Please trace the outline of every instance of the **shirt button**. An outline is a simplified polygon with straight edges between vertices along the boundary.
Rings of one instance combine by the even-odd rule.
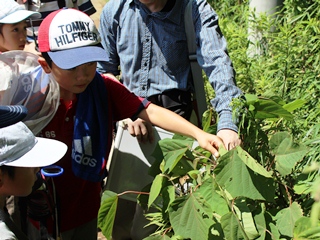
[[[145,86],[142,86],[142,90],[145,90]]]
[[[144,66],[147,66],[148,65],[146,61],[144,64]]]
[[[66,117],[65,120],[67,123],[69,121],[69,117]]]

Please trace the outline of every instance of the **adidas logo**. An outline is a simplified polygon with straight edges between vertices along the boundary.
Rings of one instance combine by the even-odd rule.
[[[91,136],[86,136],[81,139],[75,139],[74,142],[74,148],[72,154],[73,159],[79,164],[84,165],[91,167],[96,167],[97,163],[97,160],[92,157],[92,147]]]

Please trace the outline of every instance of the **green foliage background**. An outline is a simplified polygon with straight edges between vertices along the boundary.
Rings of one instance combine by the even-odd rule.
[[[293,121],[287,122],[287,120],[276,126],[281,127],[293,133],[296,138],[304,142],[319,139],[319,123],[320,105],[319,101],[320,91],[320,15],[320,0],[308,0],[304,1],[294,0],[285,0],[282,7],[275,16],[257,16],[250,12],[248,1],[235,0],[225,1],[213,1],[209,1],[220,17],[219,24],[228,42],[228,50],[236,71],[236,80],[239,87],[246,93],[251,93],[260,96],[277,98],[285,103],[299,99],[304,101],[302,107],[295,111]],[[248,41],[248,24],[261,35],[261,41],[253,42]],[[313,149],[310,153],[311,160],[319,160],[319,144],[315,141],[309,143]],[[259,49],[261,54],[249,56],[248,51],[253,47]],[[213,93],[209,86],[208,91],[211,97]]]

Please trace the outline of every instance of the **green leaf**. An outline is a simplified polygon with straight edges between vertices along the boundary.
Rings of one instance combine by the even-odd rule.
[[[242,197],[246,197],[255,200],[265,200],[270,202],[274,201],[275,194],[275,190],[274,183],[273,179],[264,177],[263,175],[258,174],[250,169],[244,162],[248,162],[247,155],[239,155],[236,149],[230,151],[226,154],[220,157],[219,163],[213,172],[216,174],[216,180],[220,186],[226,189],[230,193],[233,198]],[[254,166],[254,164],[250,164],[248,165]]]
[[[245,97],[247,104],[252,105],[254,105],[259,100],[257,96],[252,94],[245,94]]]
[[[175,234],[180,235],[187,239],[198,240],[211,239],[213,234],[210,231],[211,226],[215,223],[212,215],[212,211],[209,205],[204,201],[196,197],[192,194],[177,199],[171,204],[169,214],[170,221],[173,228]]]
[[[183,155],[177,163],[176,161],[176,164],[172,170],[171,169],[172,176],[183,176],[187,174],[188,172],[193,170],[194,169],[192,165],[191,166],[192,162],[190,160],[186,160],[188,159],[184,156]],[[191,151],[187,150],[186,153],[187,154]]]
[[[260,164],[245,151],[240,147],[239,146],[233,151],[237,151],[238,156],[239,156],[244,163],[252,170],[257,173],[267,178],[272,178],[272,173],[267,171],[264,167]]]
[[[162,200],[163,208],[162,206],[163,212],[167,212],[169,207],[171,204],[175,199],[175,187],[171,185],[168,186],[163,188],[161,194],[162,192]]]
[[[170,240],[171,238],[169,236],[165,235],[159,235],[155,236],[150,236],[143,239],[144,240]]]
[[[253,219],[252,214],[250,210],[247,205],[246,201],[244,199],[240,199],[240,198],[236,200],[234,205],[234,209],[237,214],[238,219],[239,219],[246,236],[250,237],[248,238],[250,239],[254,239],[258,237],[260,235],[259,234],[256,228],[255,223]]]
[[[160,173],[162,172],[160,167],[164,158],[162,151],[160,147],[159,142],[161,142],[161,139],[156,145],[154,150],[152,154],[150,155],[155,159],[151,166],[150,167],[148,171],[148,174],[153,177],[154,177]]]
[[[209,128],[211,124],[212,118],[212,114],[213,116],[212,110],[209,109],[207,110],[203,113],[202,120],[202,128],[206,133]]]
[[[150,207],[157,197],[158,197],[162,187],[162,183],[164,179],[165,178],[161,175],[157,175],[153,181],[151,186],[150,193],[148,201],[148,207]]]
[[[317,174],[318,173],[310,174],[305,174],[301,173],[296,179],[296,182],[293,188],[295,193],[300,195],[303,194],[307,194],[311,193],[313,189],[313,185],[315,182],[315,174]],[[320,185],[320,182],[319,183]]]
[[[199,170],[192,170],[188,172],[188,174],[192,179],[196,180],[197,179],[199,174]]]
[[[291,173],[297,162],[301,161],[306,154],[308,150],[304,145],[302,145],[294,144],[291,137],[285,132],[282,132],[274,134],[270,140],[270,146],[273,153],[275,155],[276,169],[281,175],[285,176]]]
[[[273,135],[272,136],[269,142],[270,149],[274,152],[277,152],[279,147],[284,140],[287,139],[291,139],[291,135],[287,132],[278,132]]]
[[[165,163],[164,170],[165,172],[169,172],[169,174],[182,157],[191,147],[193,143],[192,139],[187,140],[175,139],[163,139],[158,142],[163,153]]]
[[[294,238],[295,240],[314,239],[320,239],[320,223],[317,224],[319,225],[314,226],[312,223],[310,218],[304,217],[300,217],[296,222],[294,228]]]
[[[105,191],[102,196],[101,205],[98,214],[98,226],[101,230],[104,236],[108,239],[110,239],[112,234],[112,231],[114,223],[118,201],[118,196],[116,193],[109,191]]]
[[[293,115],[282,107],[282,106],[278,104],[272,100],[268,99],[259,98],[259,102],[255,104],[255,112],[256,110],[255,118],[259,119],[276,118],[283,118],[287,120],[291,120],[293,119]]]
[[[244,236],[244,233],[239,224],[239,222],[236,216],[231,212],[228,213],[221,217],[221,223],[225,237],[225,239],[231,240],[235,240],[248,239],[248,237]]]
[[[262,206],[260,206],[264,204],[259,204],[261,205],[256,206],[252,213],[253,215],[254,220],[257,230],[260,235],[256,240],[265,240],[266,238],[266,236],[267,228],[265,215],[263,210],[262,212]]]
[[[295,223],[299,218],[303,216],[302,210],[300,206],[297,202],[293,202],[290,207],[281,210],[276,214],[275,219],[278,229],[281,234],[289,237],[293,237],[293,231]]]
[[[200,197],[201,196],[210,206],[212,210],[212,212],[219,214],[221,216],[229,212],[230,210],[228,204],[228,200],[224,199],[219,193],[220,189],[219,188],[215,182],[212,176],[210,178],[206,179],[203,183],[197,190],[194,194]]]
[[[297,109],[302,107],[306,102],[307,101],[300,99],[296,99],[298,100],[294,100],[294,101],[284,105],[283,106],[284,109],[291,113],[292,112]]]

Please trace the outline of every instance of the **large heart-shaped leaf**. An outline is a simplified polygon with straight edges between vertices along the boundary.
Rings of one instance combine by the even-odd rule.
[[[170,222],[176,235],[180,235],[187,239],[197,240],[212,239],[213,236],[210,230],[215,223],[213,219],[213,215],[212,210],[208,204],[204,201],[192,194],[188,195],[175,200],[170,207],[169,216]],[[220,239],[221,236],[215,236],[215,239]]]
[[[293,202],[288,208],[285,208],[279,211],[275,216],[276,224],[280,233],[284,235],[289,237],[293,237],[293,232],[294,226],[296,221],[303,216],[302,210],[300,206],[297,202]]]
[[[231,150],[226,154],[222,156],[217,167],[215,168],[214,172],[216,175],[216,180],[220,186],[224,188],[230,193],[233,198],[242,197],[246,197],[255,200],[265,200],[270,202],[274,201],[275,189],[274,182],[272,178],[266,177],[257,173],[262,172],[265,175],[269,176],[268,172],[262,170],[262,168],[258,167],[257,163],[251,162],[249,164],[250,159],[247,158],[247,155],[242,154],[238,154],[237,150]],[[250,169],[257,169],[258,172],[254,171]],[[249,169],[248,164],[250,167]]]

